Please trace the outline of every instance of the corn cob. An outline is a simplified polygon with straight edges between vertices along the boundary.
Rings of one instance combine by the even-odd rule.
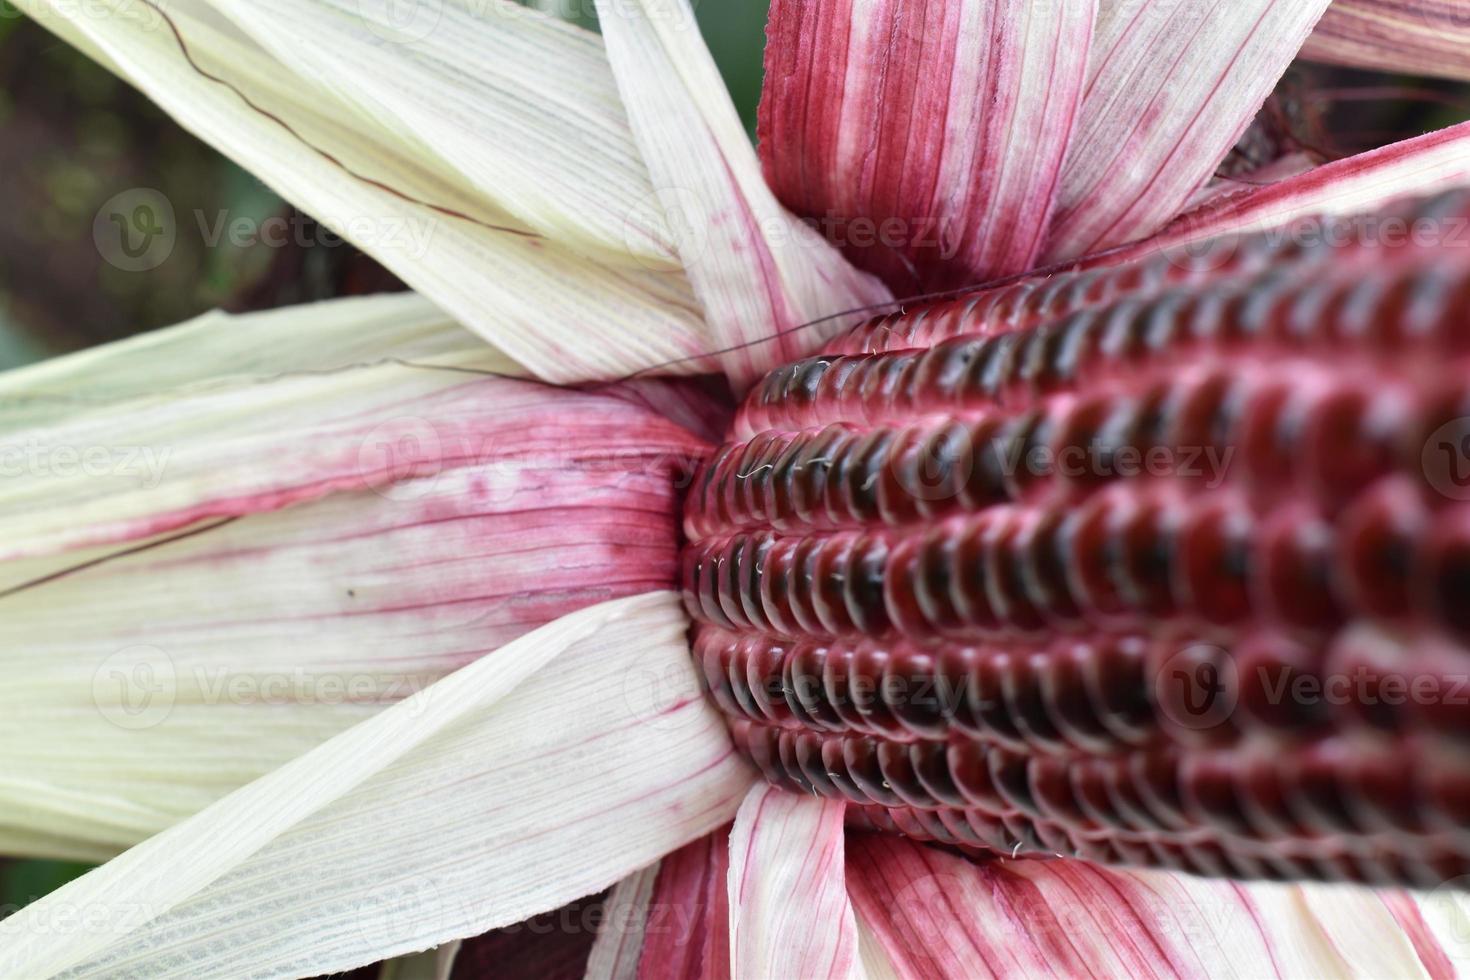
[[[1227,876],[1438,884],[1470,867],[1470,485],[1470,331],[1470,242],[1370,243],[1351,220],[1312,241],[1262,233],[1200,251],[1022,280],[872,320],[815,357],[773,371],[747,396],[728,443],[698,473],[686,510],[683,582],[701,675],[740,747],[776,784],[849,802],[851,824],[944,843],[975,854],[1063,854]],[[1407,203],[1383,217],[1446,228],[1470,218],[1470,191]]]

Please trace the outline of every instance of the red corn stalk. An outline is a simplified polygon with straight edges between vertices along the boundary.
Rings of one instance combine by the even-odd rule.
[[[698,474],[687,507],[683,583],[704,680],[742,748],[776,784],[849,802],[849,822],[992,855],[1059,854],[1232,877],[1349,880],[1435,886],[1470,869],[1470,391],[1470,192],[1453,192],[1366,218],[1322,220],[1112,267],[1080,269],[977,291],[870,321],[817,356],[773,371],[746,399],[730,442]]]

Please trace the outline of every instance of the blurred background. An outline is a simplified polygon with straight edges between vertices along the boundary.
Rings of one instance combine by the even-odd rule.
[[[401,287],[393,276],[348,244],[323,233],[266,187],[175,125],[149,102],[0,0],[0,208],[8,218],[0,223],[0,370],[185,320],[214,307],[244,310]],[[1470,89],[1453,83],[1303,65],[1290,73],[1226,167],[1238,173],[1285,148],[1304,150],[1323,161],[1470,119]],[[105,202],[138,188],[152,188],[174,204],[177,215],[203,215],[206,221],[284,217],[300,230],[285,247],[221,239],[211,248],[204,234],[180,234],[168,257],[151,269],[129,271],[105,260],[94,243],[93,223]],[[759,93],[766,1],[707,0],[695,4],[702,30],[752,136]],[[0,861],[0,917],[85,871],[85,867],[59,861]],[[531,4],[594,28],[583,0],[540,0]]]
[[[183,320],[212,308],[251,309],[395,287],[397,281],[350,245],[320,231],[257,180],[184,131],[138,93],[22,15],[8,0],[0,1],[0,212],[10,217],[0,224],[0,370]],[[106,262],[93,242],[93,220],[106,202],[136,188],[152,188],[172,203],[182,231],[166,260],[150,270],[128,271]],[[752,134],[759,92],[766,2],[698,3],[700,24]],[[198,214],[211,230],[218,222],[284,216],[301,230],[286,247],[233,242],[224,234],[212,248],[194,226]],[[590,8],[588,0],[543,0],[532,5],[564,15]],[[567,17],[596,27],[581,13]]]

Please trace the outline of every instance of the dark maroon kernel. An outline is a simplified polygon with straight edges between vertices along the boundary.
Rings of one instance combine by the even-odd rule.
[[[1457,839],[1470,844],[1470,834],[1465,830],[1470,824],[1470,768],[1462,756],[1436,753],[1431,765],[1426,767],[1420,778],[1421,787],[1429,809],[1427,818],[1436,829],[1449,832]]]
[[[1248,582],[1252,567],[1252,521],[1244,512],[1226,500],[1216,506],[1198,508],[1184,520],[1178,534],[1179,559],[1176,572],[1176,597],[1180,605],[1210,623],[1229,626],[1243,621],[1251,612]]]
[[[1256,510],[1276,505],[1288,489],[1305,494],[1324,515],[1333,517],[1395,470],[1424,480],[1422,453],[1405,448],[1405,427],[1412,416],[1421,428],[1448,409],[1414,409],[1402,386],[1384,385],[1368,396],[1353,379],[1330,379],[1294,366],[1260,365],[1245,380],[1219,374],[1179,376],[1152,382],[1139,394],[1115,390],[1084,397],[1061,396],[1012,415],[996,408],[971,421],[942,418],[859,430],[846,422],[795,433],[765,434],[716,454],[689,505],[685,528],[694,539],[766,527],[787,531],[858,529],[875,524],[903,527],[981,511],[1002,503],[1074,503],[1117,484],[1181,483],[1191,492],[1239,486]]]
[[[822,740],[820,755],[821,765],[828,778],[841,795],[851,801],[865,804],[874,802],[873,798],[859,785],[850,770],[843,750],[847,740],[826,738]]]
[[[1394,468],[1397,454],[1396,436],[1405,430],[1409,421],[1405,406],[1395,390],[1369,392],[1347,385],[1319,400],[1311,419],[1306,422],[1303,437],[1302,470],[1318,499],[1326,501],[1334,511],[1349,502],[1376,479]]]
[[[1236,449],[1239,455],[1238,465],[1243,469],[1247,486],[1256,500],[1267,500],[1290,481],[1296,462],[1292,447],[1281,443],[1281,434],[1289,428],[1286,419],[1293,413],[1302,411],[1293,403],[1302,398],[1304,394],[1285,379],[1273,383],[1261,382],[1247,405],[1242,408],[1236,435]]]
[[[1054,461],[1050,445],[1054,424],[1049,412],[1038,409],[1012,419],[1003,431],[1001,451],[1006,454],[1003,473],[1008,499],[1021,501],[1032,490],[1049,482],[1054,473]]]
[[[1111,569],[1110,543],[1114,533],[1113,528],[1131,516],[1133,501],[1112,495],[1098,495],[1066,517],[1062,534],[1068,582],[1077,607],[1101,619],[1121,616],[1127,608]]]
[[[1361,835],[1366,829],[1355,819],[1347,798],[1348,786],[1347,775],[1351,760],[1350,752],[1341,744],[1327,742],[1316,745],[1290,758],[1288,771],[1284,778],[1291,788],[1286,797],[1287,805],[1295,817],[1315,835]]]
[[[1082,400],[1063,408],[1055,425],[1053,443],[1048,447],[1051,457],[1062,465],[1058,480],[1074,492],[1086,493],[1106,483],[1118,469],[1119,449],[1130,442],[1132,424],[1138,412],[1137,400],[1104,395]]]
[[[1406,675],[1424,676],[1427,659],[1409,653],[1388,635],[1372,628],[1360,627],[1334,638],[1322,672],[1330,682],[1351,688],[1353,695],[1344,708],[1344,716],[1363,728],[1391,733],[1407,732],[1414,729],[1417,707],[1403,701],[1394,689],[1401,685],[1407,693]]]
[[[1063,543],[1063,534],[1066,527],[1067,513],[1057,507],[1028,523],[1024,535],[1017,543],[1019,550],[1019,572],[1026,591],[1032,598],[1041,616],[1054,626],[1077,621],[1081,613],[1067,580],[1066,554]]]
[[[900,644],[891,647],[803,642],[772,644],[761,636],[703,630],[695,643],[707,683],[723,710],[757,721],[807,730],[851,731],[904,740],[962,735],[1026,751],[1072,753],[1094,749],[1109,751],[1157,739],[1157,723],[1143,682],[1144,660],[1141,643],[1128,638],[1091,642],[1068,640],[1037,648],[976,647],[923,650]]]
[[[1425,817],[1427,807],[1420,796],[1412,768],[1404,765],[1401,746],[1385,746],[1380,743],[1355,754],[1348,768],[1349,791],[1347,799],[1357,821],[1371,832],[1393,832],[1423,833],[1428,829]]]
[[[1305,274],[1329,262],[1336,266],[1361,262],[1380,264],[1401,254],[1413,259],[1417,249],[1372,243],[1371,238],[1353,234],[1346,219],[1320,218],[1326,233],[1305,239],[1279,234],[1251,235],[1229,243],[1222,251],[1225,260],[1207,250],[1197,254],[1170,250],[1130,264],[1059,273],[1044,279],[1022,280],[1013,284],[877,318],[828,344],[828,354],[845,354],[930,347],[938,341],[955,336],[979,336],[1024,329],[1127,297],[1148,297],[1174,286],[1198,288],[1211,282],[1237,280],[1257,273],[1293,269]],[[1470,211],[1465,191],[1453,191],[1390,209],[1386,215],[1408,221],[1453,219]]]
[[[1168,402],[1163,405],[1163,416],[1171,423],[1164,434],[1163,445],[1174,447],[1211,447],[1227,445],[1236,381],[1227,374],[1222,372],[1171,385]]]
[[[1470,257],[1448,248],[1372,246],[1350,234],[1347,248],[1250,235],[1208,261],[1172,254],[1018,282],[878,318],[816,357],[771,373],[747,399],[732,442],[711,460],[690,491],[683,578],[703,681],[742,749],[774,783],[849,803],[849,821],[982,854],[1068,854],[1217,875],[1435,886],[1470,869],[1470,682],[1470,486],[1470,454],[1457,446],[1470,413]],[[1470,215],[1470,191],[1400,206],[1399,215]]]
[[[1432,526],[1423,553],[1422,566],[1414,583],[1415,591],[1423,598],[1426,616],[1433,621],[1442,623],[1461,638],[1470,638],[1470,508],[1443,512]]]
[[[1151,787],[1143,786],[1140,766],[1152,756],[1166,768],[1174,765],[1174,750],[1160,747],[1143,753],[1134,752],[1121,757],[1107,759],[1104,764],[1106,783],[1116,806],[1132,825],[1151,832],[1171,832],[1190,829],[1181,809],[1175,805],[1161,805]],[[1171,801],[1177,803],[1177,795]]]
[[[1319,697],[1306,697],[1303,692],[1321,690],[1323,652],[1311,643],[1299,641],[1279,633],[1267,632],[1246,639],[1235,651],[1235,670],[1240,682],[1239,709],[1248,720],[1269,730],[1285,733],[1308,731],[1327,724],[1331,719],[1326,702]]]
[[[1042,815],[1031,792],[1027,757],[1002,750],[996,750],[986,753],[992,784],[1006,804],[1008,811],[1023,813],[1034,818]]]
[[[926,642],[950,636],[1030,636],[1057,628],[1079,628],[1079,617],[1113,631],[1136,630],[1148,622],[1172,621],[1232,630],[1266,617],[1290,628],[1323,634],[1360,615],[1417,616],[1463,636],[1470,633],[1470,604],[1456,600],[1470,585],[1470,511],[1446,510],[1427,541],[1405,536],[1391,520],[1414,505],[1377,496],[1378,484],[1334,523],[1304,517],[1293,504],[1258,518],[1244,501],[1220,491],[1161,501],[1147,487],[1125,481],[1075,507],[1064,499],[1042,507],[1003,505],[935,526],[876,532],[783,537],[770,532],[746,533],[691,546],[685,557],[684,581],[694,615],[717,626],[797,635],[899,635]],[[1044,528],[1066,574],[1037,590],[1033,528]]]
[[[960,542],[941,530],[918,539],[905,541],[898,548],[912,547],[913,564],[904,575],[889,578],[893,586],[884,595],[894,612],[911,598],[918,604],[913,611],[913,622],[931,624],[941,635],[962,632],[965,618],[956,603],[956,591],[953,587],[953,577],[963,571],[955,567]],[[911,589],[903,589],[904,584],[911,585]]]
[[[1028,593],[1022,569],[1024,534],[1028,524],[1035,523],[1039,515],[1033,512],[1017,511],[1009,521],[996,522],[986,531],[985,561],[977,571],[986,583],[991,605],[1002,621],[1016,631],[1035,632],[1045,626],[1045,619]]]
[[[1196,835],[1181,841],[1115,835],[1110,838],[1088,836],[1045,820],[1028,820],[1022,816],[991,817],[967,810],[926,811],[865,806],[849,808],[849,822],[855,827],[889,833],[903,833],[921,840],[937,841],[972,854],[999,853],[1018,857],[1072,854],[1098,862],[1147,864],[1218,877],[1249,877],[1288,880],[1310,879],[1388,885],[1405,882],[1425,888],[1464,874],[1470,863],[1441,838],[1427,837],[1415,839],[1414,857],[1387,852],[1381,839],[1374,842],[1378,849],[1370,856],[1346,850],[1343,844],[1314,843],[1297,852],[1268,849],[1268,845],[1236,842]]]
[[[1286,781],[1281,767],[1265,752],[1259,751],[1245,755],[1232,769],[1235,798],[1253,836],[1265,840],[1284,838],[1300,838],[1308,835],[1308,829],[1296,819],[1289,806],[1288,796],[1292,788]]]
[[[1007,650],[993,653],[982,653],[975,658],[965,686],[967,716],[974,719],[973,726],[969,734],[978,739],[989,739],[1018,749],[1026,745],[1023,732],[1005,697],[1005,679],[1013,654]]]
[[[1114,576],[1118,593],[1130,607],[1154,617],[1166,618],[1175,614],[1178,608],[1171,585],[1175,574],[1172,562],[1178,551],[1175,535],[1177,531],[1177,508],[1162,500],[1143,500],[1135,511],[1120,521],[1116,533],[1118,544]]]
[[[904,805],[905,801],[896,793],[886,779],[879,765],[877,756],[879,743],[863,738],[841,739],[841,756],[842,764],[853,784],[864,797],[881,805],[892,807]],[[828,754],[824,752],[824,760]]]
[[[798,733],[790,741],[792,748],[791,753],[798,773],[805,778],[812,792],[831,798],[836,798],[838,794],[837,788],[822,759],[823,740],[811,733]]]
[[[787,651],[783,646],[762,646],[748,648],[749,656],[745,659],[742,679],[749,694],[749,701],[760,715],[772,723],[779,724],[794,720],[795,714],[787,703],[782,686],[781,666]],[[732,659],[731,667],[737,667],[738,662]],[[746,703],[742,700],[737,702],[744,708]]]
[[[1464,750],[1470,743],[1470,713],[1464,710],[1470,699],[1470,676],[1465,667],[1470,660],[1470,650],[1447,642],[1437,643],[1432,642],[1422,644],[1428,649],[1411,661],[1412,667],[1407,669],[1401,664],[1395,666],[1401,676],[1407,674],[1409,696],[1406,700],[1401,695],[1405,685],[1401,683],[1396,688],[1395,701],[1402,706],[1397,709],[1404,728],[1431,733]],[[1417,691],[1414,684],[1422,685]]]
[[[892,658],[888,651],[870,647],[858,647],[847,662],[848,686],[858,695],[853,699],[856,707],[869,727],[892,739],[905,740],[912,736],[907,726],[899,720],[893,706],[895,702],[901,704],[907,701],[907,689],[902,678],[889,672]],[[885,675],[889,681],[885,687]]]
[[[827,650],[827,654],[822,663],[820,677],[825,700],[833,709],[840,720],[842,731],[854,731],[878,735],[882,733],[869,725],[867,715],[856,702],[867,695],[862,687],[852,685],[853,672],[849,669],[855,653],[853,649],[834,645]]]
[[[1185,315],[1227,314],[1237,306],[1189,303],[1188,297],[1171,293],[1142,304],[1131,301],[1078,314],[1099,321],[1099,343],[1063,348],[1079,362],[1062,372],[1053,361],[1063,353],[1048,340],[1058,331],[995,335],[981,340],[970,369],[953,378],[929,371],[937,380],[927,388],[921,384],[921,358],[944,356],[972,339],[947,340],[932,351],[904,351],[809,360],[774,373],[753,396],[737,422],[737,433],[750,436],[760,431],[807,428],[814,419],[876,424],[942,411],[957,414],[996,409],[1017,410],[1041,398],[1096,378],[1134,384],[1164,376],[1200,357],[1214,356],[1223,364],[1302,357],[1309,364],[1364,368],[1380,374],[1388,364],[1365,338],[1341,327],[1342,310],[1330,301],[1360,288],[1363,276],[1382,278],[1386,289],[1423,289],[1422,280],[1458,277],[1439,294],[1456,299],[1470,291],[1470,265],[1463,256],[1447,253],[1440,267],[1397,262],[1352,276],[1334,267],[1317,280],[1280,291],[1275,297],[1279,309],[1254,313],[1282,327],[1269,330],[1243,349],[1222,350],[1212,344],[1200,345],[1191,329],[1179,325]],[[1434,364],[1433,356],[1463,352],[1467,337],[1436,330],[1433,334],[1402,333],[1396,355],[1404,361]],[[795,379],[839,370],[851,394],[795,383]],[[1213,287],[1227,298],[1270,286],[1272,280],[1262,279]],[[1235,325],[1224,321],[1214,331],[1221,336],[1236,335]]]
[[[1096,830],[1099,826],[1081,806],[1073,786],[1071,767],[1062,759],[1040,758],[1033,764],[1029,775],[1031,783],[1030,792],[1042,817],[1087,831]]]
[[[1309,513],[1293,512],[1289,509],[1274,514],[1260,530],[1261,566],[1255,580],[1257,591],[1253,604],[1268,617],[1288,628],[1309,631],[1327,630],[1344,619],[1343,612],[1333,592],[1331,578],[1335,560],[1335,542],[1331,527]]]
[[[1385,480],[1374,486],[1350,506],[1341,519],[1339,587],[1344,602],[1358,608],[1367,617],[1394,621],[1407,617],[1411,611],[1410,577],[1422,542],[1426,538],[1429,514],[1421,496],[1408,480]]]
[[[877,761],[883,784],[907,806],[916,808],[931,809],[941,805],[941,801],[930,793],[919,778],[910,754],[910,746],[893,742],[882,742],[877,745]]]
[[[1150,641],[1145,655],[1146,674],[1151,700],[1170,740],[1187,746],[1204,747],[1229,742],[1237,738],[1249,717],[1238,710],[1239,673],[1232,650],[1187,634],[1173,633],[1157,636]]]
[[[1190,755],[1183,759],[1179,776],[1185,813],[1189,816],[1194,824],[1208,826],[1221,833],[1236,836],[1248,835],[1252,829],[1236,788],[1233,768],[1215,754]]]
[[[844,717],[837,712],[827,695],[823,678],[824,668],[829,659],[829,650],[823,646],[799,644],[790,648],[783,673],[783,689],[794,716],[806,716],[813,724],[807,727],[841,731],[845,726]],[[742,642],[759,642],[759,638],[751,638]],[[704,634],[713,637],[718,641],[718,634]]]

